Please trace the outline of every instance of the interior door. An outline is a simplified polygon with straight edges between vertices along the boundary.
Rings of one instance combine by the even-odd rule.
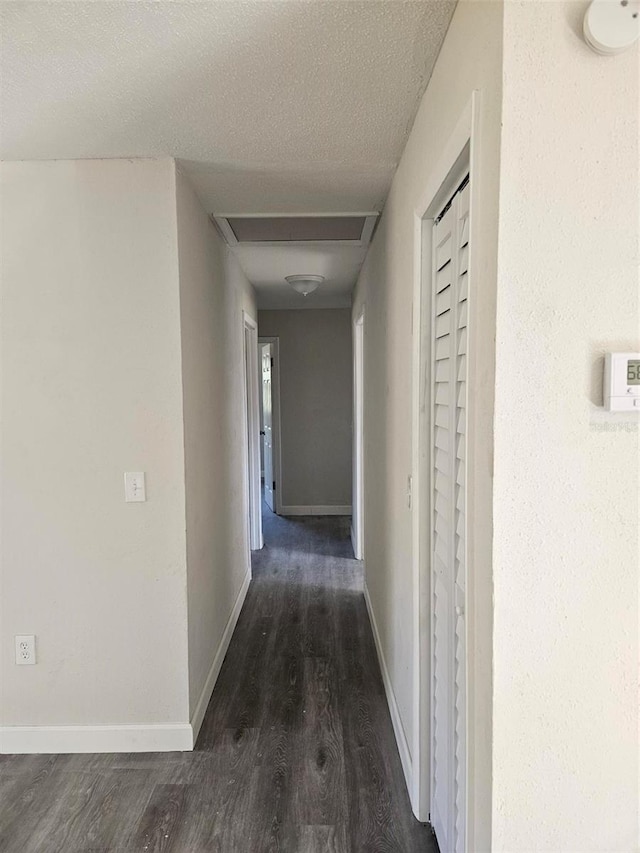
[[[467,358],[469,215],[469,184],[466,178],[434,223],[433,256],[432,332],[433,346],[431,391],[432,395],[432,583],[431,619],[432,631],[432,779],[431,820],[442,853],[461,853],[466,850],[466,781],[467,777],[466,720],[466,631],[465,598],[467,565],[466,552]]]
[[[264,434],[263,438],[264,460],[264,499],[270,509],[274,512],[274,493],[273,460],[273,412],[272,379],[272,344],[265,344],[262,348],[262,390]]]

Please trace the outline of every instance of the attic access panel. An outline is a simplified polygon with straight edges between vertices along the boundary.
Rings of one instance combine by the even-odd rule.
[[[352,245],[367,245],[370,240],[378,213],[366,213],[364,214],[320,215],[302,216],[298,215],[250,216],[216,216],[212,217],[230,246],[250,244],[272,245],[279,244],[328,242]]]

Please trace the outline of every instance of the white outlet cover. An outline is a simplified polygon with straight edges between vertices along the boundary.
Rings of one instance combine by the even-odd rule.
[[[35,639],[35,635],[15,635],[15,659],[16,665],[34,665],[36,662]]]

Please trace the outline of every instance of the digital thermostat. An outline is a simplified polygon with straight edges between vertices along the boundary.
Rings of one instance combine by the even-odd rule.
[[[609,411],[635,411],[640,413],[640,353],[606,353],[605,358],[604,387],[604,407]]]

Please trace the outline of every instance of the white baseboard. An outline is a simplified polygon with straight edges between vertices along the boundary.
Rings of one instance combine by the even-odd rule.
[[[51,753],[102,753],[187,751],[193,748],[192,726],[187,723],[167,724],[94,726],[9,726],[0,728],[0,754]]]
[[[411,795],[413,791],[413,770],[411,754],[399,711],[397,702],[382,649],[379,633],[369,593],[365,581],[364,588],[364,596],[371,624],[390,714],[408,791]]]
[[[12,726],[0,727],[0,754],[57,753],[105,753],[190,751],[194,745],[244,601],[252,574],[247,572],[224,631],[223,636],[192,718],[191,723],[95,726]]]
[[[324,515],[351,515],[352,509],[351,505],[318,505],[314,506],[310,505],[298,505],[294,506],[280,506],[279,514],[285,516],[301,516]]]
[[[210,699],[227,651],[245,599],[251,578],[251,572],[247,571],[228,620],[219,646],[209,672],[199,699],[194,710],[191,721],[191,726],[193,733],[193,745],[195,745]]]

